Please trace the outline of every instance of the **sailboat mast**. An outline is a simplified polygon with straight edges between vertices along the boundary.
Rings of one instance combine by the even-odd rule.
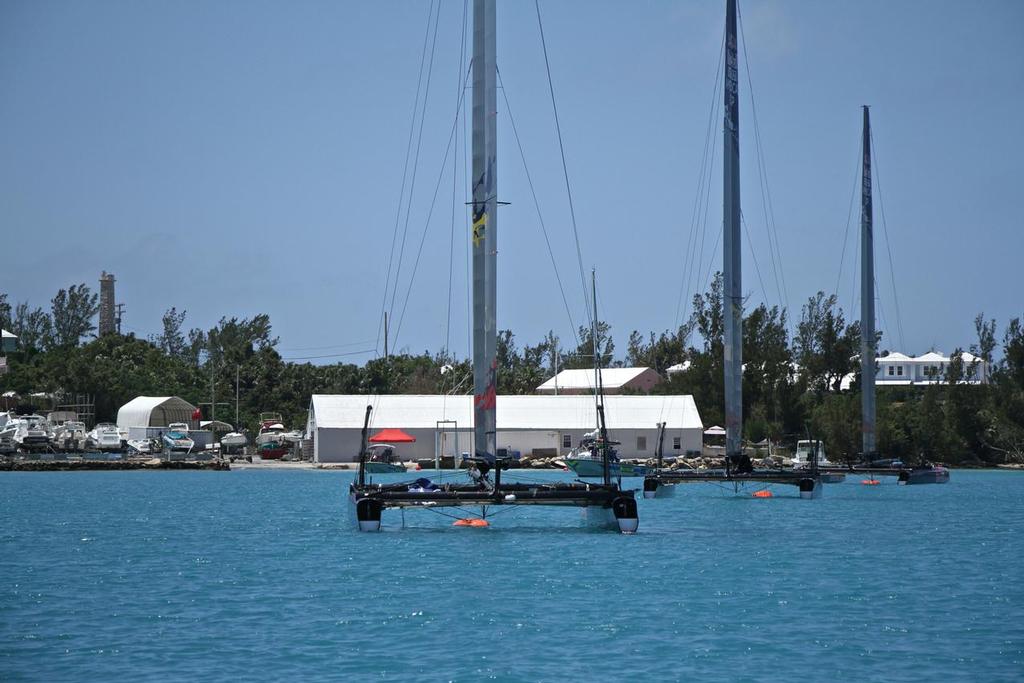
[[[496,31],[495,0],[474,0],[472,123],[472,178],[473,324],[474,389],[474,443],[476,456],[491,459],[496,455],[496,281],[497,224],[496,137]]]
[[[866,104],[863,108],[863,144],[861,234],[861,350],[862,415],[863,456],[868,460],[876,451],[875,358],[876,352],[874,298],[873,223],[871,164],[871,143],[869,110]]]
[[[727,0],[724,89],[724,111],[723,274],[725,409],[726,435],[726,456],[741,454],[742,418],[742,296],[739,149],[737,26],[736,0]]]
[[[592,269],[592,297],[593,301],[592,334],[592,345],[594,376],[595,418],[595,423],[598,428],[600,425],[600,396],[599,387],[600,383],[599,370],[598,341],[597,343],[597,313],[596,290],[596,269]]]

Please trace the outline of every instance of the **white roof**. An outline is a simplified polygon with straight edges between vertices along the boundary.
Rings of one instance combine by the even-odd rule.
[[[416,395],[315,395],[311,399],[310,419],[320,428],[362,428],[367,405],[372,405],[371,428],[436,429],[438,420],[454,420],[460,429],[473,427],[472,396]],[[595,426],[595,409],[593,397],[584,395],[519,395],[497,397],[496,419],[499,430],[592,430]],[[611,395],[604,398],[606,422],[609,429],[655,428],[658,422],[666,422],[666,429],[703,429],[692,395],[662,396],[635,396]]]
[[[666,369],[666,374],[674,374],[680,372],[686,371],[691,367],[692,363],[689,359],[682,362],[671,366]]]
[[[10,332],[6,330],[0,330],[1,333],[2,331],[2,338],[12,338],[16,339],[18,337],[17,336]]]
[[[188,421],[195,407],[178,397],[157,397],[139,396],[125,404],[118,410],[117,421],[117,426],[124,428],[136,427],[165,426],[173,421]],[[160,424],[152,424],[154,411],[158,412],[157,420]]]
[[[913,359],[917,361],[934,362],[948,362],[949,358],[944,356],[940,353],[931,351]]]
[[[877,359],[879,362],[898,361],[908,361],[912,360],[912,358],[902,353],[898,352],[892,352],[884,357],[880,357]]]
[[[586,389],[592,391],[594,386],[594,369],[570,369],[561,371],[557,376],[546,381],[537,388],[538,391],[553,391],[556,386],[560,389],[572,390]],[[610,368],[601,370],[601,384],[606,389],[615,389],[619,388],[651,369],[646,367],[634,367],[632,368]]]

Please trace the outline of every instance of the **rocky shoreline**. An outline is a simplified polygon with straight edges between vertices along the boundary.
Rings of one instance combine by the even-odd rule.
[[[158,459],[146,460],[6,460],[0,463],[0,471],[40,472],[45,471],[105,471],[128,470],[197,470],[226,471],[232,469],[227,461],[212,460],[202,461],[162,461]]]

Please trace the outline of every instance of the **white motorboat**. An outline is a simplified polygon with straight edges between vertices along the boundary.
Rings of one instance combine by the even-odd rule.
[[[187,423],[171,423],[162,436],[163,450],[172,454],[190,453],[193,449],[195,445],[193,440],[189,436],[189,429]]]
[[[23,451],[35,451],[48,449],[51,444],[51,435],[44,417],[34,414],[19,417],[17,427],[13,437],[16,447]]]
[[[246,435],[239,432],[230,432],[223,435],[220,440],[220,444],[222,452],[232,452],[240,450],[247,446],[248,442]]]
[[[797,446],[792,462],[793,469],[801,469],[811,467],[814,461],[815,455],[815,449],[817,449],[817,465],[820,467],[829,467],[835,465],[827,459],[823,442],[817,439],[799,440]]]
[[[55,449],[67,451],[76,451],[84,449],[87,441],[87,431],[84,422],[78,421],[68,421],[53,427],[53,442]]]
[[[88,434],[86,441],[86,448],[99,451],[120,451],[122,448],[121,437],[117,427],[110,423],[99,423]]]

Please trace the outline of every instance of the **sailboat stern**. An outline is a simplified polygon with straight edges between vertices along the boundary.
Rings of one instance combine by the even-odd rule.
[[[352,496],[352,504],[354,508],[354,515],[357,525],[358,531],[369,532],[380,531],[382,514],[384,506],[382,502],[373,498],[360,497]]]
[[[619,531],[625,534],[634,534],[638,529],[639,524],[637,503],[633,495],[627,496],[620,496],[614,499],[612,503],[612,508]]]
[[[818,477],[808,477],[798,481],[799,493],[801,499],[817,499],[821,498],[823,487],[822,480]]]
[[[646,477],[644,481],[643,496],[646,499],[674,497],[676,488],[674,484],[669,484],[656,477]]]

